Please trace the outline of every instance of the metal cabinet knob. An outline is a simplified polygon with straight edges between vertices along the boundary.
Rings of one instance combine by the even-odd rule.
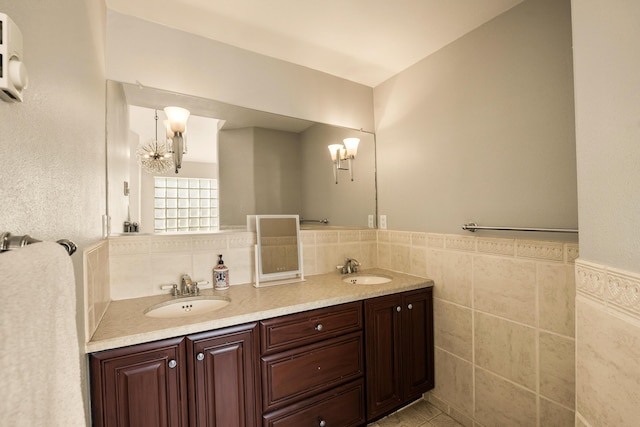
[[[400,312],[401,310],[401,306],[397,306],[396,309],[397,312]]]
[[[408,304],[408,308],[410,311],[413,307],[412,304]]]
[[[177,361],[173,359],[168,362],[169,369],[170,368],[175,368],[177,365]]]
[[[322,331],[323,327],[323,325],[321,324],[317,324],[315,328],[316,331]]]
[[[205,357],[203,353],[201,352],[202,353],[198,353],[196,357],[198,361],[200,361],[204,360]]]
[[[319,421],[319,427],[324,427],[326,426],[326,422],[325,420],[320,418]]]

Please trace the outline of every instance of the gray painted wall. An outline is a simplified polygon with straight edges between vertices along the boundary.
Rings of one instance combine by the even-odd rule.
[[[375,88],[374,93],[376,129],[378,148],[379,213],[388,215],[388,225],[391,229],[455,233],[463,233],[461,225],[472,220],[479,224],[530,227],[577,228],[577,203],[571,38],[570,0],[537,0],[522,3]],[[486,235],[510,236],[505,232],[482,232]],[[553,238],[576,239],[575,235],[563,236],[554,234]]]
[[[578,159],[579,217],[581,229],[580,255],[583,259],[640,273],[640,229],[636,226],[640,215],[640,89],[640,58],[638,54],[640,2],[617,0],[605,7],[598,1],[573,1],[574,60],[575,66],[577,150]]]
[[[301,66],[254,53],[201,37],[109,11],[107,25],[107,77],[117,81],[133,83],[140,81],[143,85],[216,100],[254,109],[326,123],[355,128],[373,129],[372,106],[372,89],[368,87]]]
[[[11,104],[0,101],[0,156],[2,163],[0,170],[0,216],[3,230],[18,234],[28,234],[44,240],[71,239],[80,247],[72,258],[76,272],[77,318],[81,349],[84,343],[82,249],[102,236],[101,216],[105,211],[105,99],[104,44],[105,12],[103,3],[74,0],[51,2],[0,0],[0,10],[10,16],[21,30],[24,42],[24,59],[30,79],[23,103]],[[84,369],[84,356],[79,356],[78,362]],[[80,380],[86,391],[87,382],[84,375]],[[85,411],[89,408],[88,396],[85,392]],[[42,335],[54,332],[42,330]]]

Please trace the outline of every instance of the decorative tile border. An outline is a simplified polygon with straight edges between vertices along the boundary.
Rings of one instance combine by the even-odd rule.
[[[578,259],[575,264],[576,274],[576,287],[577,293],[603,304],[609,308],[634,317],[640,321],[640,274],[624,271]]]
[[[515,252],[515,240],[511,239],[485,238],[478,238],[477,246],[478,252],[493,254],[505,255],[514,256]]]
[[[559,261],[564,261],[564,244],[559,242],[526,241],[517,240],[516,253],[518,257],[534,258],[537,259]]]

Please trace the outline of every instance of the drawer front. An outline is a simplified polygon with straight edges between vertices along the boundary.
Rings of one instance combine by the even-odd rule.
[[[362,379],[358,381],[336,388],[298,403],[267,414],[263,417],[263,427],[285,427],[320,426],[323,420],[326,427],[353,427],[365,424],[364,387]]]
[[[360,378],[363,374],[363,346],[362,332],[357,332],[285,352],[261,358],[263,398],[263,408],[265,412],[269,410],[282,407],[338,385]]]
[[[363,329],[362,305],[360,301],[326,308],[260,321],[261,337],[261,355],[269,354],[313,343],[323,339]]]

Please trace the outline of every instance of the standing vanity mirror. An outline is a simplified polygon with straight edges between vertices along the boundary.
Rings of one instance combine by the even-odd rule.
[[[299,222],[299,215],[255,215],[257,239],[256,252],[256,274],[255,287],[267,286],[304,281],[302,255],[302,246],[300,241]]]

